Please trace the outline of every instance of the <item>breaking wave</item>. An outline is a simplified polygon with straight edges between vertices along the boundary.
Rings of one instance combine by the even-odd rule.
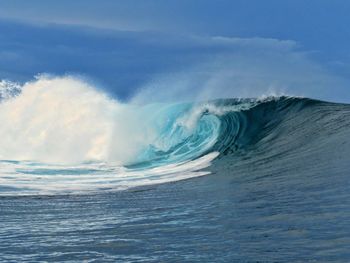
[[[228,99],[197,103],[174,103],[142,105],[124,104],[110,97],[86,83],[72,77],[58,78],[43,77],[21,86],[1,81],[0,90],[0,139],[0,195],[56,194],[127,189],[133,187],[175,181],[210,174],[208,167],[214,159],[221,156],[238,154],[242,149],[246,149],[273,134],[274,129],[289,116],[296,114],[304,108],[319,102],[307,99],[285,97],[258,99]]]

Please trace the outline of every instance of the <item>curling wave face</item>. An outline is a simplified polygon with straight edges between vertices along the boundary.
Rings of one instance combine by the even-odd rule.
[[[201,104],[197,105],[188,103],[174,104],[156,104],[141,106],[120,103],[85,83],[74,78],[51,78],[43,77],[22,87],[13,84],[3,85],[2,90],[4,94],[0,104],[0,135],[2,139],[0,143],[0,184],[0,194],[35,194],[78,193],[90,191],[125,189],[131,187],[179,180],[208,174],[208,171],[203,171],[219,153],[212,149],[219,137],[221,124],[220,115],[240,107],[230,108],[217,107],[214,103]]]

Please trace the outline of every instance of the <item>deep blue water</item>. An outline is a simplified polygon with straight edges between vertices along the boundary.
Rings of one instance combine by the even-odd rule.
[[[202,154],[190,157],[196,159],[213,151],[221,153],[210,166],[203,168],[211,174],[160,184],[147,184],[116,191],[99,190],[82,194],[59,192],[47,195],[42,193],[22,196],[16,189],[16,179],[5,179],[8,186],[10,180],[14,181],[14,195],[5,186],[1,191],[7,194],[0,197],[0,261],[7,262],[27,261],[116,262],[316,262],[350,262],[350,106],[295,98],[281,98],[276,100],[260,102],[248,109],[216,115],[220,122],[220,132],[211,148],[204,147],[200,142],[206,139],[217,119],[211,119],[213,114],[210,110],[203,110],[199,136],[186,137],[185,141],[165,152],[153,151],[150,156],[156,156],[148,163],[140,162],[132,168],[137,170],[146,167],[154,167],[155,163],[170,158],[179,161],[191,151],[182,150],[188,142],[196,149],[200,149]],[[236,100],[215,101],[222,107],[237,104]]]

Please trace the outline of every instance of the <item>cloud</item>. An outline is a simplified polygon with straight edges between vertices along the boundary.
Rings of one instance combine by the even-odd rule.
[[[80,1],[82,0],[71,1],[61,0],[61,2],[36,0],[29,2],[18,0],[13,0],[9,1],[5,0],[0,2],[0,17],[4,19],[9,19],[25,23],[41,25],[48,24],[54,24],[84,26],[106,29],[136,31],[156,29],[156,25],[149,19],[145,19],[144,14],[148,5],[141,2],[132,5],[129,1],[117,1],[102,0],[98,2],[89,0]],[[144,5],[144,8],[135,8],[135,5],[140,7]]]
[[[61,25],[46,25],[36,26],[0,19],[0,54],[0,78],[23,82],[31,79],[39,73],[50,73],[56,75],[76,74],[85,76],[96,82],[110,94],[124,100],[128,100],[136,96],[134,101],[142,102],[143,98],[158,100],[168,100],[175,97],[182,100],[234,96],[256,96],[273,91],[337,101],[350,101],[347,89],[348,80],[342,78],[313,59],[310,53],[304,51],[299,43],[291,40],[282,40],[270,38],[232,38],[225,36],[205,36],[151,32],[132,32],[112,30],[97,30],[93,28]]]
[[[25,23],[42,25],[55,24],[70,26],[87,26],[101,29],[112,29],[122,31],[148,31],[179,35],[197,35],[248,38],[293,39],[302,45],[305,49],[314,51],[314,58],[324,65],[345,77],[349,76],[350,70],[350,58],[349,54],[350,38],[350,31],[348,27],[350,20],[349,12],[350,2],[342,0],[327,1],[323,0],[293,0],[271,0],[267,1],[255,0],[220,0],[216,1],[208,0],[197,1],[193,0],[150,0],[146,1],[130,0],[111,1],[107,0],[63,0],[57,1],[35,0],[28,1],[16,0],[1,0],[0,5],[0,18],[11,19]],[[332,61],[338,61],[346,66],[340,67]]]

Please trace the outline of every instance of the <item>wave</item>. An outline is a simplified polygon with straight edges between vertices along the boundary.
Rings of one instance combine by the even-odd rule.
[[[210,164],[216,159],[227,156],[236,157],[260,143],[268,141],[271,147],[274,143],[273,138],[287,136],[279,129],[282,123],[288,123],[313,105],[322,105],[326,103],[308,99],[284,97],[257,99],[225,99],[206,102],[139,105],[123,104],[76,78],[52,78],[44,77],[20,87],[16,85],[7,85],[7,91],[0,104],[0,138],[0,195],[57,194],[120,190],[132,187],[175,181],[210,174]]]

